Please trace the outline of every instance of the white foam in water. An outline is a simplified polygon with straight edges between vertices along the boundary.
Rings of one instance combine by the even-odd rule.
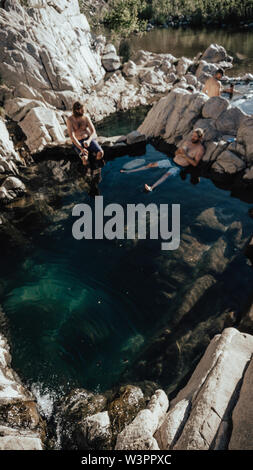
[[[33,383],[31,387],[31,390],[37,401],[39,411],[46,419],[50,419],[52,415],[55,401],[59,398],[59,393],[55,391],[47,389],[43,389],[41,383]]]
[[[142,166],[146,164],[146,160],[144,159],[136,159],[134,160],[129,162],[124,165],[123,167],[125,170],[129,170],[134,169],[138,167]]]

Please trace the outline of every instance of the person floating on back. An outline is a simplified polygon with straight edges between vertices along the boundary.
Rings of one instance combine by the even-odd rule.
[[[185,168],[191,166],[196,167],[201,160],[205,152],[204,146],[201,142],[204,134],[204,132],[200,127],[192,132],[191,140],[186,141],[175,153],[174,162],[174,166],[169,158],[155,162],[150,163],[144,166],[131,170],[120,170],[121,173],[131,173],[145,170],[153,168],[167,168],[168,170],[164,175],[151,186],[145,184],[146,191],[151,191],[166,180],[170,176],[176,176],[180,171],[183,166]]]
[[[73,111],[71,116],[67,119],[67,123],[68,133],[72,141],[73,147],[82,160],[82,161],[85,166],[88,162],[89,153],[95,154],[97,160],[103,159],[104,153],[102,149],[95,139],[96,135],[95,129],[89,117],[85,112],[84,106],[79,102],[75,102],[73,106]]]

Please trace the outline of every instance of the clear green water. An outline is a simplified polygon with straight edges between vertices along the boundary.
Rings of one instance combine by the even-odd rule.
[[[131,241],[86,240],[77,241],[72,238],[72,209],[75,204],[85,202],[94,207],[94,199],[84,193],[76,192],[62,200],[57,222],[41,233],[36,226],[31,228],[34,248],[26,258],[17,252],[5,259],[3,250],[0,271],[0,278],[5,280],[5,287],[0,302],[9,320],[12,344],[13,366],[27,383],[36,385],[42,393],[49,390],[55,394],[79,385],[94,390],[104,390],[110,387],[119,379],[122,372],[129,367],[150,337],[170,314],[180,299],[180,283],[175,283],[176,273],[180,279],[182,271],[186,274],[183,287],[191,289],[192,278],[187,276],[185,260],[177,258],[176,252],[161,252],[160,241],[141,240]],[[136,158],[125,156],[108,162],[102,171],[102,180],[98,187],[104,198],[104,205],[116,201],[124,206],[128,203],[181,203],[181,232],[185,233],[205,209],[213,208],[221,224],[228,227],[235,221],[242,225],[245,239],[251,235],[253,223],[248,214],[249,204],[232,197],[229,192],[216,188],[211,181],[201,178],[197,185],[191,184],[189,177],[183,181],[180,176],[169,179],[152,194],[146,194],[143,190],[144,182],[154,182],[164,171],[157,169],[134,174],[120,174],[119,170],[125,165],[149,162],[165,157],[148,144],[145,155]],[[217,314],[217,302],[234,307],[244,300],[251,290],[252,282],[252,271],[242,253],[238,258],[232,275],[227,272],[220,275],[221,285],[225,284],[227,288],[221,289],[220,298],[212,298],[213,315]],[[215,244],[215,230],[206,228],[198,233],[198,243],[203,243],[203,250]],[[104,124],[111,126],[112,133],[119,134],[123,124],[129,119],[129,114],[112,117]],[[227,256],[233,254],[236,249],[233,231],[227,235]],[[164,278],[170,288],[168,300],[164,301]],[[175,260],[170,275],[169,262]]]

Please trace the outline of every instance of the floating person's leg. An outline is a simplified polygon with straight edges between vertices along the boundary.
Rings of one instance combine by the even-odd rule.
[[[123,173],[130,173],[146,170],[150,168],[157,167],[158,167],[158,166],[157,162],[152,162],[154,163],[150,163],[144,166],[134,169],[129,170],[121,169],[120,172]]]
[[[154,189],[159,185],[163,183],[169,176],[175,176],[180,172],[180,168],[176,167],[173,167],[168,171],[158,180],[151,186],[145,184],[145,190],[150,192]]]

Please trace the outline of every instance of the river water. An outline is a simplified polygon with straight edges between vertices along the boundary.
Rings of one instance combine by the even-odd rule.
[[[129,42],[132,53],[140,49],[147,50],[157,53],[170,53],[177,57],[183,56],[193,58],[200,52],[204,52],[211,43],[215,43],[223,46],[234,59],[234,68],[228,73],[236,75],[247,73],[253,73],[253,31],[246,31],[221,29],[210,29],[204,28],[200,29],[182,28],[175,29],[155,28],[149,32],[139,35],[131,36]]]
[[[220,329],[219,318],[225,311],[240,312],[252,290],[252,269],[242,250],[252,232],[253,222],[247,213],[253,202],[253,195],[249,193],[246,202],[232,196],[230,191],[216,187],[210,180],[181,174],[169,179],[154,192],[147,195],[143,189],[145,183],[152,183],[162,175],[164,170],[156,169],[130,174],[120,174],[120,168],[132,168],[167,157],[149,144],[142,155],[120,157],[108,162],[102,170],[101,179],[96,192],[104,196],[104,205],[117,202],[125,208],[127,203],[181,204],[181,231],[182,243],[180,249],[174,252],[161,251],[161,240],[75,240],[72,235],[72,210],[75,204],[86,203],[94,209],[94,198],[85,193],[75,192],[61,199],[55,212],[56,221],[43,231],[35,225],[31,229],[30,236],[33,248],[26,256],[17,251],[5,257],[3,246],[0,270],[1,292],[0,303],[9,321],[13,360],[13,365],[24,381],[40,394],[56,395],[77,386],[99,391],[108,389],[119,380],[123,372],[130,369],[132,364],[159,328],[169,325],[171,330],[177,332],[177,326],[187,312],[192,312],[186,321],[189,331],[198,324],[214,324],[213,335]],[[118,135],[134,129],[142,122],[146,109],[113,115],[98,126],[101,135]],[[210,33],[206,39],[204,34],[190,47],[186,39],[190,32],[185,30],[184,45],[180,45],[179,31],[173,31],[174,45],[169,51],[178,55],[192,56],[210,42]],[[172,377],[176,385],[190,369],[193,361],[202,351],[203,347],[196,352],[189,353],[174,378],[175,363],[168,363],[167,382],[163,375],[162,385],[169,387]],[[159,30],[143,38],[138,39],[140,47],[165,52],[168,30]],[[205,338],[204,345],[208,335],[204,328],[199,331]],[[160,36],[160,46],[152,40]],[[194,285],[200,286],[197,295]],[[149,46],[143,41],[149,39]]]

